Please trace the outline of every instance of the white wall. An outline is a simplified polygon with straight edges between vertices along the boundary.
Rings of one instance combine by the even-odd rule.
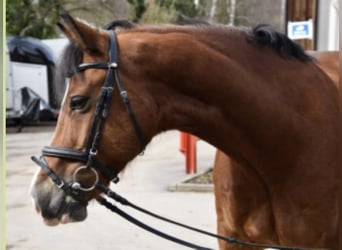
[[[339,50],[339,5],[338,0],[318,0],[318,16],[317,39],[317,50]]]

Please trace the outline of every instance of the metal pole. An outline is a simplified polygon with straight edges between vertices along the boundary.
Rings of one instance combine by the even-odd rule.
[[[180,132],[180,151],[184,154],[185,158],[185,170],[187,174],[193,174],[197,172],[197,157],[196,142],[197,138],[194,136],[190,134],[184,132]]]

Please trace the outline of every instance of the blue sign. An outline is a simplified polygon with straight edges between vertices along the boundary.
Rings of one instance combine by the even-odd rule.
[[[288,22],[288,36],[289,38],[294,40],[299,39],[313,39],[313,23],[312,19],[311,19],[307,21],[295,22]]]

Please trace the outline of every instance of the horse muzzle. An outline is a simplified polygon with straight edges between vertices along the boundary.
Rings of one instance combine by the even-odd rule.
[[[30,189],[30,193],[33,199],[36,210],[43,217],[44,221],[47,225],[54,226],[63,223],[76,222],[85,220],[87,216],[87,205],[88,203],[85,194],[82,190],[73,188],[72,185],[79,184],[74,182],[69,182],[59,177],[50,169],[51,172],[43,174],[39,174],[39,170],[34,177]],[[40,165],[47,165],[44,159],[36,159]],[[50,182],[52,178],[53,182]]]
[[[79,222],[85,220],[87,216],[87,202],[81,202],[76,200],[72,197],[66,194],[63,190],[59,189],[53,184],[47,180],[46,181],[32,186],[30,192],[33,199],[34,205],[37,212],[43,217],[44,223],[50,226],[54,226],[60,223],[64,224],[72,222]]]

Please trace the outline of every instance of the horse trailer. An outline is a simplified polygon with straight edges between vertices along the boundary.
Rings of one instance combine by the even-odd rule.
[[[37,39],[25,37],[7,37],[6,52],[6,118],[7,122],[13,122],[22,124],[35,123],[39,121],[54,120],[57,118],[60,101],[59,93],[57,93],[57,89],[54,85],[55,65],[55,57],[52,50],[45,44],[41,41]]]

